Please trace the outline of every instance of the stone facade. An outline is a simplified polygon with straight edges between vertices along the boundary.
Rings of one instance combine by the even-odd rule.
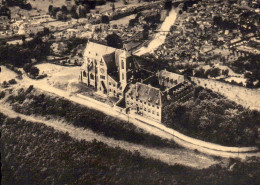
[[[84,62],[81,68],[80,77],[80,81],[88,85],[93,87],[100,93],[106,95],[118,97],[122,97],[123,90],[124,90],[127,84],[127,75],[128,67],[127,63],[130,56],[125,50],[118,49],[99,44],[91,42],[88,42],[87,46],[84,52]]]

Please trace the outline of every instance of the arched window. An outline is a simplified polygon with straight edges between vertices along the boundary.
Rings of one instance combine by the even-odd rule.
[[[91,72],[90,77],[93,81],[94,77],[94,76]]]
[[[121,60],[121,68],[124,69],[124,62],[125,61]]]
[[[86,73],[87,72],[83,71],[83,76],[86,77]]]

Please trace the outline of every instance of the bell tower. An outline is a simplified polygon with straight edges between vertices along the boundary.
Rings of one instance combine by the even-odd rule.
[[[122,90],[126,87],[127,83],[127,68],[126,70],[127,66],[126,64],[127,60],[127,55],[126,51],[122,51],[122,52],[119,56],[119,70],[120,68],[119,73],[120,81],[122,89]]]

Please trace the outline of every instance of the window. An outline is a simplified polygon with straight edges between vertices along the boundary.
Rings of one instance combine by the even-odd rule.
[[[105,76],[101,75],[100,76],[101,79],[105,79]]]
[[[151,106],[154,107],[154,105]]]
[[[124,69],[124,62],[125,61],[121,60],[121,68]]]
[[[133,97],[130,98],[133,100]]]
[[[142,100],[140,100],[140,103],[142,103]]]
[[[91,72],[90,77],[93,81],[94,77],[94,76]]]
[[[146,108],[144,108],[144,111],[146,111]]]
[[[159,116],[159,112],[157,112],[157,116]]]
[[[111,85],[111,82],[109,82],[109,85]]]
[[[124,73],[122,73],[122,80],[124,80]]]
[[[86,73],[87,72],[83,71],[83,76],[86,77]]]
[[[149,114],[150,113],[150,109],[148,109]]]
[[[148,106],[150,106],[150,103],[148,103]]]
[[[159,106],[157,106],[157,109],[159,109]]]
[[[111,89],[108,90],[111,92]]]
[[[143,103],[146,104],[146,102]]]

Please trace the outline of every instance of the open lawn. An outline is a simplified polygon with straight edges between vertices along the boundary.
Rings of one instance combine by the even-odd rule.
[[[47,80],[48,84],[58,88],[61,89],[66,90],[68,85],[68,84],[79,81],[78,80],[78,77],[80,73],[80,67],[78,66],[73,67],[69,67],[58,65],[47,63],[42,63],[44,64],[39,64],[35,66],[38,67],[40,71],[40,74],[47,74]]]
[[[51,5],[55,7],[60,7],[64,5],[66,5],[66,0],[30,0],[27,2],[31,3],[32,7],[35,8],[42,10],[47,13],[48,12],[48,8],[50,4]],[[75,1],[70,1],[73,2]]]
[[[128,25],[130,20],[135,18],[136,16],[136,14],[132,14],[132,15],[127,16],[117,20],[111,21],[110,20],[110,24],[117,24],[121,25],[121,24],[125,26]]]
[[[1,70],[0,75],[0,83],[3,83],[4,81],[8,81],[15,78],[17,75],[17,74],[4,66],[0,66]]]

